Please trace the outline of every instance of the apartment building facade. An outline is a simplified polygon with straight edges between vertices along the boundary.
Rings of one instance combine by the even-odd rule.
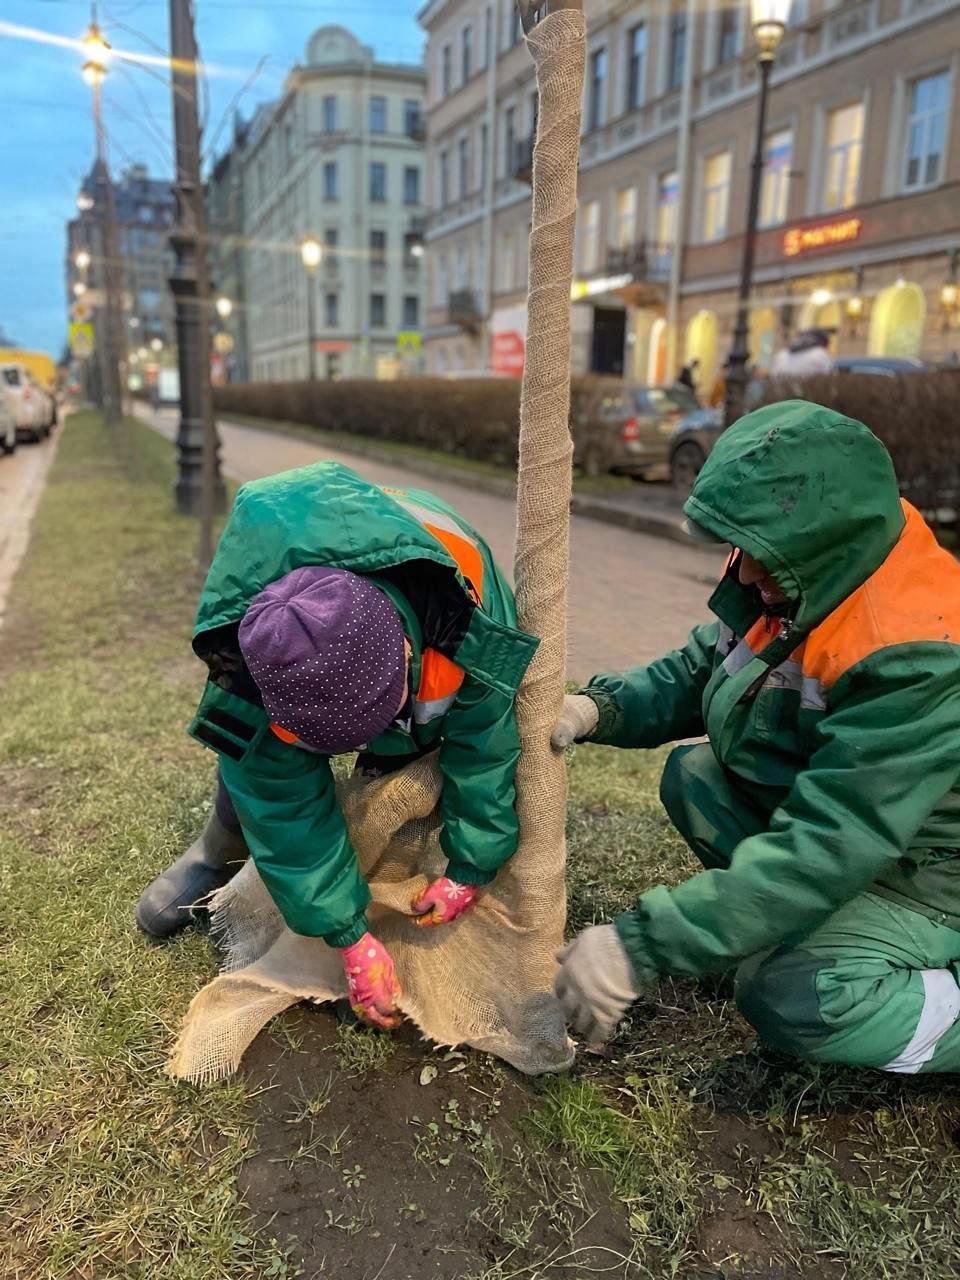
[[[318,28],[307,44],[305,63],[291,71],[283,98],[258,113],[247,132],[241,160],[246,338],[249,375],[255,381],[307,378],[312,345],[319,378],[387,376],[420,371],[424,292],[421,236],[424,186],[424,74],[421,67],[376,62],[371,50],[340,26]],[[323,259],[313,276],[301,264],[300,244],[309,235],[323,244]]]
[[[144,165],[130,165],[113,184],[118,243],[122,261],[122,301],[124,310],[125,340],[132,367],[175,350],[175,307],[168,283],[175,258],[168,239],[176,218],[175,198],[170,180],[152,178]],[[67,223],[65,273],[66,291],[72,317],[91,321],[101,329],[105,295],[103,234],[104,212],[96,203],[100,191],[93,171],[81,184],[78,201],[78,216]]]
[[[772,76],[750,324],[751,357],[760,368],[797,331],[816,325],[829,329],[837,352],[947,358],[960,346],[957,279],[960,274],[960,7],[952,0],[796,0]],[[573,299],[574,369],[623,374],[644,383],[670,381],[683,361],[697,359],[701,390],[710,389],[732,338],[757,115],[758,72],[747,3],[585,0],[588,36]],[[509,0],[431,0],[419,14],[428,38],[428,299],[426,339],[430,372],[522,368],[531,143],[537,119],[533,69]]]

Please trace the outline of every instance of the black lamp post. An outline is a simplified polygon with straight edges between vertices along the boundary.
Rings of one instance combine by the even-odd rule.
[[[737,317],[726,373],[724,425],[728,426],[742,415],[748,378],[749,298],[751,292],[762,176],[764,164],[765,133],[770,74],[777,51],[785,33],[791,0],[752,0],[752,26],[759,53],[760,86],[755,147],[751,170],[747,223],[743,249]]]

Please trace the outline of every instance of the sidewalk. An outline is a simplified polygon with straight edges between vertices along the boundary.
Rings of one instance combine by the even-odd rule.
[[[319,448],[331,447],[342,453],[408,469],[427,479],[458,482],[474,490],[511,498],[515,497],[515,484],[507,477],[486,473],[454,458],[430,457],[428,452],[363,441],[354,434],[318,432],[305,425],[261,422],[224,416],[217,423],[221,437],[225,428],[266,431],[293,439],[312,441]],[[682,502],[670,484],[639,483],[612,495],[574,490],[571,502],[572,514],[652,536],[689,543],[682,529]],[[171,409],[152,410],[144,404],[138,404],[135,412],[171,440],[175,437],[178,410]]]
[[[679,529],[679,515],[670,516],[672,533],[662,536],[666,520],[656,523],[656,537],[630,509],[619,510],[607,499],[589,504],[595,515],[585,512],[578,497],[571,522],[571,558],[568,635],[568,673],[571,679],[584,679],[596,671],[625,669],[655,658],[684,642],[692,626],[708,617],[707,601],[724,567],[716,549],[691,542]],[[446,499],[483,533],[499,563],[509,572],[514,557],[515,487],[508,479],[421,457],[417,451],[374,448],[360,456],[335,435],[304,430],[295,434],[223,420],[220,424],[222,474],[241,483],[327,458],[356,467],[370,482],[403,487],[426,487]],[[174,438],[179,416],[174,410],[152,414],[144,408],[141,418],[169,440]]]

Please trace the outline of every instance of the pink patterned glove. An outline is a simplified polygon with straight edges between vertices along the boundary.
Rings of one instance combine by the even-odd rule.
[[[368,930],[356,944],[340,949],[348,987],[349,1001],[354,1012],[363,1022],[392,1030],[399,1025],[401,1018],[397,1005],[401,990],[390,954]]]
[[[416,923],[420,926],[432,926],[451,922],[464,914],[472,908],[478,898],[481,886],[460,884],[445,876],[441,876],[430,884],[411,904],[412,910],[419,918]]]

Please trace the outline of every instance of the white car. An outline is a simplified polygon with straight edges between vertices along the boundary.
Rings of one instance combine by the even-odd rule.
[[[9,363],[0,366],[0,375],[3,379],[7,396],[12,401],[18,439],[38,441],[48,436],[53,417],[52,400],[34,381],[26,369],[20,364]]]
[[[17,443],[17,426],[13,400],[12,396],[8,391],[5,380],[0,376],[0,453],[11,454],[15,451]]]

